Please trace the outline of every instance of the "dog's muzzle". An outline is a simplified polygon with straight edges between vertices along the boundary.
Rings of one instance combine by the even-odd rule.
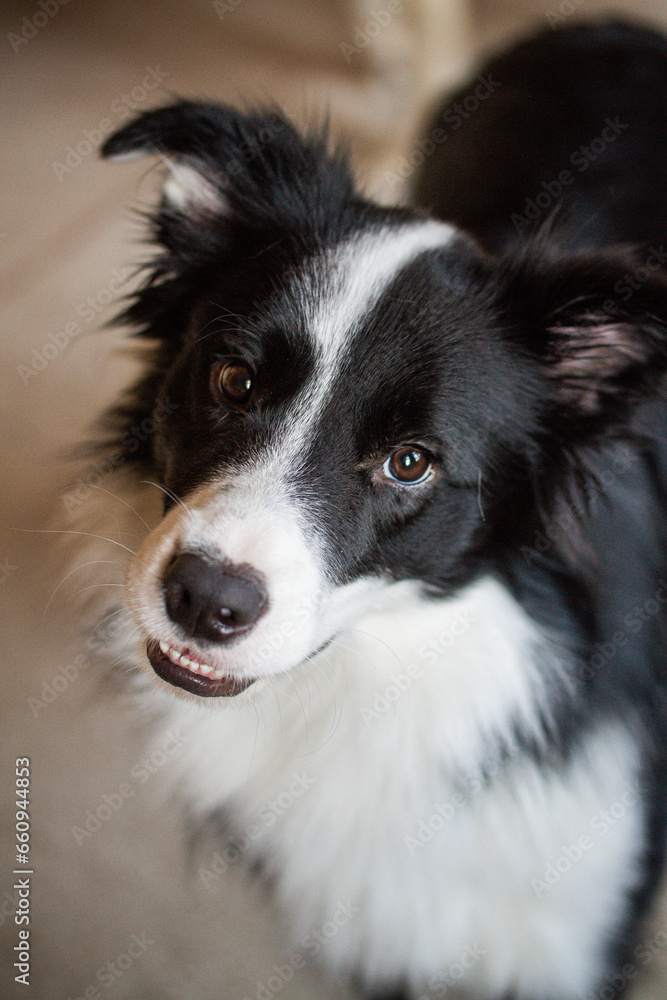
[[[251,630],[268,606],[268,594],[262,576],[250,566],[214,561],[194,552],[180,552],[169,564],[163,577],[163,592],[166,611],[169,618],[184,636],[187,647],[178,648],[152,639],[147,646],[148,659],[158,675],[168,682],[198,695],[212,697],[227,697],[240,693],[252,683],[252,679],[233,677],[216,669],[198,650],[199,645],[228,646],[240,639]],[[197,648],[189,647],[191,641]]]

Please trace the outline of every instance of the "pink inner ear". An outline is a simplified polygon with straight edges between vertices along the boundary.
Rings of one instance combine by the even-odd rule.
[[[227,214],[228,208],[227,201],[216,185],[194,166],[188,163],[172,159],[160,153],[160,157],[167,166],[169,173],[164,185],[164,194],[169,204],[176,209],[194,216],[201,215],[213,215],[218,216]]]
[[[549,332],[552,336],[552,352],[549,375],[560,382],[561,394],[565,401],[589,412],[594,412],[600,408],[601,398],[613,388],[608,382],[628,368],[645,361],[648,353],[637,330],[632,325],[585,316],[579,325],[552,327]]]

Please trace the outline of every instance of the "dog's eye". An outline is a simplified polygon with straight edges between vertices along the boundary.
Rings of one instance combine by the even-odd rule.
[[[215,392],[229,402],[240,407],[245,407],[250,401],[253,393],[254,383],[254,377],[252,371],[243,364],[235,362],[223,362],[215,365],[212,372],[212,382]]]
[[[428,481],[433,471],[433,463],[431,457],[426,451],[411,445],[407,445],[393,451],[389,456],[383,466],[383,472],[386,477],[404,485],[416,485]]]

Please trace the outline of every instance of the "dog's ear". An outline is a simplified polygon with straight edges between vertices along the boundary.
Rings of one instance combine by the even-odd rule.
[[[353,194],[352,178],[344,158],[328,153],[326,135],[320,132],[305,138],[278,112],[270,111],[246,114],[222,105],[181,102],[143,114],[110,137],[101,148],[103,157],[120,160],[155,154],[165,163],[167,173],[160,210],[156,219],[157,238],[173,252],[188,255],[194,250],[199,254],[208,247],[217,253],[236,225],[308,232],[316,228],[321,217],[321,202],[325,192],[334,210]]]
[[[632,253],[619,251],[568,257],[552,250],[535,255],[529,249],[522,260],[507,265],[512,330],[531,354],[536,355],[541,369],[546,376],[546,402],[550,427],[571,440],[572,436],[587,439],[623,427],[635,407],[652,396],[664,382],[667,365],[667,278],[662,271],[661,250]]]

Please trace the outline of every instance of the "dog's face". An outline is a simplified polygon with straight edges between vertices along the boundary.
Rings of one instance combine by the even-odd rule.
[[[159,152],[171,168],[155,229],[165,251],[129,316],[160,343],[157,363],[137,389],[134,411],[144,415],[170,401],[152,442],[151,458],[168,498],[164,517],[133,558],[127,581],[128,603],[146,638],[149,662],[163,679],[197,695],[225,697],[304,662],[349,626],[390,583],[412,579],[444,593],[471,578],[499,547],[517,539],[516,527],[534,500],[536,484],[555,474],[565,452],[603,432],[626,413],[629,399],[651,383],[663,345],[645,322],[604,312],[620,263],[569,261],[526,261],[514,268],[486,259],[472,241],[445,224],[372,205],[356,196],[343,163],[327,155],[320,140],[303,140],[278,116],[246,116],[210,106],[178,105],[142,117],[108,142],[107,156]]]

